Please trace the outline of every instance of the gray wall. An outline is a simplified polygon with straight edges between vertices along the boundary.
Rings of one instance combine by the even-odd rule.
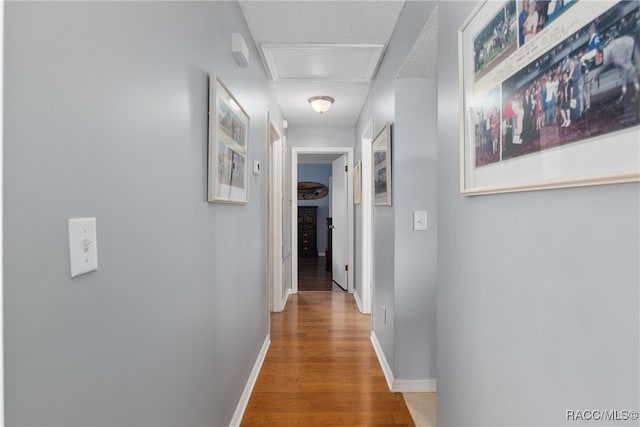
[[[249,157],[266,164],[267,109],[281,119],[253,45],[250,67],[239,68],[230,54],[231,32],[241,32],[247,41],[251,39],[236,2],[42,3],[6,3],[4,176],[4,248],[6,425],[225,425],[229,422],[260,349],[268,333],[266,295],[266,175],[249,175],[250,203],[244,206],[206,203],[208,70],[216,70],[251,116]],[[73,279],[69,277],[67,218],[74,216],[97,216],[99,271]]]
[[[436,79],[400,79],[396,80],[394,136],[392,151],[393,169],[393,201],[395,213],[394,276],[395,334],[395,352],[393,370],[395,379],[435,379],[436,314],[437,240],[437,143],[434,131],[437,127],[436,96]],[[424,231],[413,231],[413,213],[415,209],[428,211],[428,229]]]
[[[411,363],[411,366],[405,365],[400,373],[402,379],[426,379],[416,372],[424,372],[424,366],[431,366],[432,362],[419,360],[421,358],[409,356],[413,346],[409,338],[417,330],[425,327],[415,322],[398,343],[395,334],[399,327],[394,323],[399,321],[405,326],[408,319],[415,317],[423,320],[425,305],[417,306],[412,303],[405,305],[408,301],[403,295],[400,308],[395,291],[397,268],[395,250],[398,243],[403,245],[401,252],[407,250],[412,243],[399,242],[396,233],[396,223],[406,225],[406,211],[399,212],[394,195],[393,206],[377,206],[373,208],[373,258],[372,329],[381,346],[387,361],[396,375],[395,353],[397,348],[403,355],[401,359],[403,363]],[[396,77],[435,5],[431,2],[406,2],[374,81],[356,126],[356,134],[359,140],[367,121],[373,116],[373,135],[377,135],[387,121],[393,122],[396,118]],[[415,178],[414,172],[399,167],[394,168],[392,184],[394,194],[399,188],[396,179],[403,174],[409,180]],[[410,139],[396,140],[395,129],[393,136],[393,153],[401,143],[411,152],[421,142]],[[411,134],[422,125],[412,128],[409,118],[405,123],[405,135]],[[356,210],[356,222],[362,221],[362,213],[359,205]],[[408,279],[412,272],[400,272],[401,280]],[[356,293],[361,289],[360,276],[356,276]],[[357,143],[356,160],[361,158],[361,146]],[[412,212],[411,202],[408,199],[403,207]],[[356,249],[356,260],[361,258],[360,248]],[[386,325],[384,321],[383,306],[386,308]],[[397,317],[401,310],[405,310],[401,317]],[[407,103],[407,109],[412,108],[412,103]],[[427,179],[426,170],[421,177]],[[420,338],[422,348],[425,337]],[[401,155],[401,163],[407,159]],[[394,165],[396,161],[392,153]],[[401,188],[399,194],[404,194]]]
[[[520,426],[595,425],[591,422],[565,422],[566,409],[639,409],[639,377],[640,189],[637,183],[466,197],[459,195],[459,127],[457,31],[476,3],[441,2],[438,56],[438,206],[439,210],[437,364],[439,426]]]

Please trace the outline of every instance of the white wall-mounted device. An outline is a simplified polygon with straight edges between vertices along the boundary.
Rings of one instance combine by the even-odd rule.
[[[427,230],[427,211],[423,210],[414,210],[413,215],[413,229],[417,231]]]
[[[249,51],[247,46],[241,34],[239,33],[232,33],[232,53],[235,59],[240,66],[244,66],[248,65],[249,57]]]
[[[68,223],[69,241],[70,267],[71,277],[75,277],[89,272],[97,270],[97,250],[96,227],[96,217],[88,218],[69,218]]]

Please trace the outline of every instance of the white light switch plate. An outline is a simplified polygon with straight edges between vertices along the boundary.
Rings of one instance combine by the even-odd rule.
[[[413,215],[414,224],[413,229],[417,231],[427,230],[427,211],[421,210],[414,210]]]
[[[96,229],[96,217],[91,218],[70,218],[68,221],[69,237],[70,267],[71,277],[75,277],[82,274],[97,270],[97,252]]]

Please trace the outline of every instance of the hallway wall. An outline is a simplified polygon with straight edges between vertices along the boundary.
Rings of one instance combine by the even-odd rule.
[[[373,117],[373,136],[377,135],[386,122],[398,121],[398,111],[402,115],[400,132],[394,124],[392,131],[393,193],[392,206],[373,206],[373,275],[372,330],[396,379],[413,380],[432,380],[435,376],[434,324],[425,325],[425,321],[435,323],[435,276],[435,267],[420,278],[425,269],[435,264],[431,261],[435,255],[422,240],[428,235],[412,236],[413,231],[405,232],[412,224],[412,211],[417,205],[435,194],[435,186],[430,197],[427,192],[415,198],[409,193],[417,189],[418,182],[427,182],[433,163],[428,154],[436,146],[428,147],[428,135],[433,133],[436,119],[434,86],[419,80],[398,81],[397,76],[406,58],[435,6],[435,2],[406,2],[356,126],[356,135],[360,136],[369,119]],[[404,262],[402,254],[413,253],[420,264]],[[362,221],[361,205],[356,207],[356,222]],[[357,144],[356,160],[362,158],[362,148]],[[356,293],[360,291],[362,285],[356,277]],[[416,122],[413,114],[418,111],[421,120]],[[360,259],[361,255],[359,247],[355,259]],[[400,157],[395,158],[393,153],[397,150]]]
[[[440,28],[438,50],[438,207],[439,211],[438,278],[438,424],[444,426],[510,426],[593,425],[593,422],[566,422],[566,410],[609,409],[614,410],[637,409],[640,398],[639,370],[640,280],[640,185],[636,183],[465,197],[459,194],[459,105],[457,31],[477,3],[476,2],[439,2]],[[638,421],[615,422],[615,425],[631,425]]]
[[[251,40],[237,2],[6,2],[5,19],[5,102],[4,167],[5,175],[4,248],[6,425],[192,425],[229,425],[250,372],[268,333],[266,270],[267,175],[249,175],[249,205],[210,204],[206,202],[208,71],[216,71],[251,116],[249,157],[267,165],[266,111],[271,109],[275,124],[282,121],[254,46],[250,44],[250,65],[241,69],[231,56],[231,32],[241,32],[247,42]],[[67,218],[74,216],[97,216],[99,271],[72,279],[69,275]]]

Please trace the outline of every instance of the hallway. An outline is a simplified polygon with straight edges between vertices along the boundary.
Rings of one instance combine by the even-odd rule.
[[[339,292],[302,292],[290,296],[284,312],[271,314],[271,345],[251,397],[242,422],[242,426],[273,425],[377,425],[414,426],[413,422],[401,393],[390,393],[370,340],[370,317],[359,313],[351,294]]]
[[[298,291],[343,291],[333,283],[331,273],[325,269],[326,261],[325,257],[316,257],[314,258],[299,258],[298,263]]]

